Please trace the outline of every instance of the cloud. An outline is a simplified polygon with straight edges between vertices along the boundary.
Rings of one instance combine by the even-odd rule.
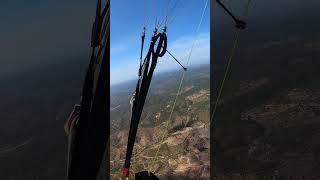
[[[117,44],[116,46],[110,47],[110,54],[118,54],[124,52],[126,50],[126,46],[123,44]]]
[[[195,65],[204,64],[209,64],[210,60],[210,32],[204,32],[196,35],[181,36],[174,40],[175,41],[168,42],[168,49],[181,63],[187,67]],[[110,83],[114,84],[128,80],[138,78],[139,61],[136,54],[134,57],[128,57],[126,62],[120,65],[119,64],[111,63],[110,79]],[[164,57],[158,59],[158,64],[155,71],[155,74],[166,71],[181,68],[179,64],[167,53]],[[194,46],[189,61],[188,59],[192,45],[196,37],[196,41]],[[111,62],[117,61],[117,59],[112,60],[112,53],[111,55]]]
[[[115,35],[116,33],[111,30],[110,35],[111,33],[110,51],[111,56],[121,56],[126,52],[136,49],[133,45],[135,44],[139,44],[141,43],[140,41],[142,40],[135,38],[140,33],[138,32],[133,32],[128,35],[123,36]],[[114,40],[115,38],[116,40],[116,41]],[[111,60],[112,62],[112,59]]]
[[[210,61],[210,33],[208,32],[206,33],[200,33],[199,35],[195,36],[184,36],[180,37],[171,43],[169,42],[168,50],[185,66],[209,63]],[[158,71],[162,71],[170,69],[180,68],[179,64],[176,62],[174,60],[169,54],[166,54],[159,62]],[[195,42],[194,46],[192,50],[191,55],[190,53],[192,46],[194,42]],[[190,55],[190,60],[189,58]]]
[[[113,68],[111,64],[110,77],[110,84],[114,84],[128,80],[138,78],[138,74],[139,62],[137,59],[138,58],[133,58],[127,63],[122,65],[117,67],[118,68]]]

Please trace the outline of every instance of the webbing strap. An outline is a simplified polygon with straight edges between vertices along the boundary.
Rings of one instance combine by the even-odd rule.
[[[129,131],[127,147],[126,156],[125,162],[123,168],[123,178],[129,177],[129,171],[132,154],[135,140],[139,123],[150,84],[157,62],[158,58],[163,56],[166,51],[167,37],[165,32],[161,33],[155,34],[152,38],[146,58],[145,58],[141,68],[141,76],[138,81],[134,95],[132,101],[132,105],[130,127]],[[159,40],[158,44],[155,51],[155,43]]]
[[[108,93],[107,88],[110,86],[106,86],[108,64],[110,59],[109,44],[110,41],[109,36],[109,13],[110,1],[108,0],[102,12],[101,11],[101,0],[98,0],[96,12],[96,18],[92,30],[92,40],[91,38],[92,51],[89,65],[86,74],[83,85],[79,117],[78,123],[71,127],[72,128],[70,133],[69,140],[67,179],[71,180],[81,178],[92,179],[97,176],[97,173],[99,169],[106,143],[107,136],[104,135],[105,130],[109,129],[106,116],[107,112],[107,102]],[[101,58],[102,60],[100,70],[97,80],[96,89],[94,94],[94,86],[96,63],[96,61]],[[90,154],[90,153],[94,154],[88,163],[87,157],[82,154]],[[76,129],[74,136],[70,134]],[[96,53],[96,48],[99,48],[98,53]],[[106,101],[105,104],[101,101]],[[86,169],[86,172],[81,170]]]

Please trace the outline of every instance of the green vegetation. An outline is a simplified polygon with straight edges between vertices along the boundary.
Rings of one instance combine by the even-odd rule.
[[[320,39],[309,40],[296,38],[293,42],[282,41],[269,46],[260,45],[256,47],[257,51],[250,51],[250,54],[243,54],[235,62],[223,96],[224,104],[218,108],[215,118],[214,139],[218,142],[213,150],[216,163],[216,170],[218,174],[237,173],[272,175],[276,171],[283,175],[319,175],[320,169],[320,162],[316,159],[320,145],[320,141],[315,140],[320,138],[319,128],[320,116],[320,82],[316,77],[320,77],[319,51],[304,45],[315,43]],[[214,79],[217,85],[221,80],[222,70],[216,72],[219,78]],[[248,59],[241,59],[241,57],[251,57]],[[262,79],[267,79],[262,84]]]
[[[209,158],[204,161],[197,158],[200,155],[209,157],[209,145],[208,128],[204,129],[201,125],[205,122],[209,122],[209,86],[210,88],[209,70],[208,66],[190,68],[187,73],[170,119],[170,116],[180,81],[182,72],[178,71],[157,75],[153,79],[143,112],[139,127],[132,165],[132,174],[137,171],[148,170],[155,172],[159,176],[166,176],[166,179],[176,179],[177,172],[174,170],[182,167],[182,173],[191,177],[197,176],[193,173],[201,171],[194,167],[205,167],[205,163],[209,164]],[[129,131],[129,117],[130,107],[128,106],[131,95],[130,91],[134,89],[134,83],[129,82],[126,84],[111,87],[111,104],[115,106],[121,106],[111,112],[111,119],[113,128],[111,140],[111,162],[112,169],[111,174],[115,177],[120,177],[122,161],[125,155],[127,139],[127,135],[118,138],[119,134]],[[202,137],[203,145],[198,148],[197,143]],[[209,169],[202,173],[208,177]],[[122,141],[120,145],[114,146],[112,144]],[[188,168],[195,169],[194,172],[187,171]],[[192,160],[193,164],[188,164],[188,159]],[[201,147],[206,145],[206,148]],[[202,135],[203,133],[207,136]]]

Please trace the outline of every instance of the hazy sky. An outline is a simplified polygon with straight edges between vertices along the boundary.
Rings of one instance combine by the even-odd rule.
[[[0,0],[0,76],[11,74],[43,66],[47,66],[52,63],[62,63],[74,57],[88,57],[92,24],[95,13],[96,0],[26,0]],[[161,18],[165,12],[168,0],[111,0],[111,82],[115,82],[136,77],[139,60],[140,37],[144,19],[144,14],[148,14],[148,32],[152,31],[156,17]],[[168,26],[169,49],[183,62],[190,47],[190,40],[194,39],[196,28],[205,0],[179,0],[180,1],[173,14],[177,18]],[[291,16],[303,15],[307,12],[317,12],[320,7],[320,0],[270,0],[266,1],[258,0],[252,0],[249,19],[249,24],[251,19],[263,17],[269,19]],[[202,63],[201,58],[205,61],[209,54],[205,48],[209,48],[209,7],[205,16],[196,50],[192,56],[191,63]],[[212,10],[218,21],[215,25],[220,26],[234,22],[214,2]],[[233,9],[236,14],[242,14],[246,0],[223,0]],[[172,59],[162,58],[156,71],[179,67]],[[150,36],[146,36],[146,44],[150,41]],[[178,0],[171,0],[172,5]],[[143,2],[148,2],[146,8]],[[296,22],[301,26],[302,22]]]
[[[0,75],[13,74],[21,71],[25,71],[31,68],[36,68],[53,63],[66,61],[71,57],[75,57],[87,54],[89,49],[92,23],[95,15],[96,0],[43,0],[0,0],[0,20],[1,24],[0,33]]]
[[[148,33],[145,40],[145,47],[149,47],[150,37],[150,33],[153,31],[156,18],[162,20],[166,11],[169,2],[169,9],[174,6],[177,1],[178,3],[172,14],[173,20],[168,26],[168,50],[176,56],[180,60],[182,64],[186,64],[188,55],[193,41],[197,35],[197,41],[190,60],[190,65],[195,64],[202,64],[209,63],[210,57],[210,1],[209,1],[202,24],[198,35],[195,33],[201,17],[202,11],[207,0],[138,0],[134,1],[118,0],[116,1],[111,1],[111,60],[111,84],[117,83],[131,79],[137,78],[138,72],[141,41],[141,34],[145,17],[147,17],[147,29]],[[155,73],[163,72],[167,70],[181,68],[170,56],[166,55],[162,58],[159,58]],[[146,52],[147,48],[143,51]]]
[[[296,16],[305,14],[308,11],[314,11],[319,9],[320,4],[320,0],[266,0],[268,1],[260,0],[251,0],[249,11],[249,16],[250,18],[254,17],[259,18],[264,17],[269,19],[287,16]],[[248,0],[220,0],[238,16],[243,16],[244,12]],[[216,4],[215,0],[211,0],[215,3],[212,3],[212,11],[215,18],[219,19],[219,25],[231,23],[232,21],[229,16],[225,13],[221,7]]]

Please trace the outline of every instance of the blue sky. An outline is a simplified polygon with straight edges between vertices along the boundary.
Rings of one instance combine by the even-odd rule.
[[[116,84],[131,79],[137,78],[139,63],[141,40],[141,34],[145,19],[147,16],[147,33],[145,41],[145,47],[149,47],[150,35],[155,26],[155,20],[161,21],[165,15],[168,6],[170,10],[174,6],[177,1],[177,7],[170,14],[173,19],[168,26],[168,50],[176,56],[183,64],[187,64],[187,58],[193,42],[196,36],[197,40],[190,61],[190,66],[197,64],[208,64],[210,60],[210,4],[208,4],[202,24],[198,34],[196,32],[206,0],[137,0],[133,1],[117,0],[111,1],[111,12],[110,16],[111,26],[111,68],[110,73],[111,84]],[[157,73],[173,69],[181,68],[170,56],[166,55],[159,60],[155,73]],[[144,52],[148,51],[145,48]]]

